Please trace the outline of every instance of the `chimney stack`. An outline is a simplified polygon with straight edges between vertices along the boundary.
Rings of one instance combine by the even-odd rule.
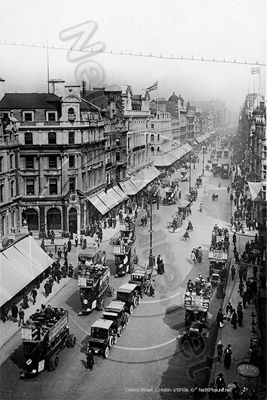
[[[65,81],[61,79],[51,79],[47,82],[49,83],[49,88],[50,88],[49,92],[54,94],[58,96],[59,97],[63,97],[64,95],[64,85]]]

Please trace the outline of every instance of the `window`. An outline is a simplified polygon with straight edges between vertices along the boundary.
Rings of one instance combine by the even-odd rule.
[[[10,157],[10,169],[13,169],[14,167],[14,154],[11,154]]]
[[[55,178],[50,178],[49,181],[49,194],[52,195],[56,195],[58,194],[57,185],[57,179]]]
[[[34,168],[34,160],[33,156],[26,156],[26,168]]]
[[[25,145],[29,145],[33,144],[33,137],[32,132],[25,132],[24,139],[25,137]]]
[[[69,168],[75,168],[75,155],[69,155]]]
[[[154,126],[154,123],[151,123],[151,127],[153,130]]]
[[[26,179],[26,195],[34,195],[34,179]]]
[[[47,121],[56,121],[56,112],[52,111],[53,112],[48,111],[50,112],[47,112]]]
[[[57,156],[49,156],[49,167],[50,169],[57,168]]]
[[[0,184],[0,203],[4,202],[4,195],[3,197],[4,191],[4,185],[2,184]]]
[[[61,229],[61,215],[60,211],[56,208],[52,208],[48,210],[47,215],[47,229],[49,230],[54,229],[52,230],[57,230]]]
[[[69,190],[74,193],[76,188],[75,187],[75,177],[70,177],[69,180]]]
[[[49,132],[48,135],[48,144],[56,144],[56,133],[54,132]]]
[[[3,157],[0,157],[0,172],[3,172]]]
[[[69,131],[69,144],[74,144],[75,142],[75,133],[71,131],[70,133]]]
[[[14,196],[14,190],[15,184],[14,186],[14,181],[11,181],[10,186],[10,194],[12,199]]]
[[[34,120],[34,115],[33,111],[29,111],[29,112],[24,111],[23,114],[23,120],[26,122],[30,122]]]
[[[76,116],[73,108],[69,108],[68,111],[68,120],[70,121],[74,121],[76,118]]]

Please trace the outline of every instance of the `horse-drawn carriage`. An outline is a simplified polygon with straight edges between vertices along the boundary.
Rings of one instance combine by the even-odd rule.
[[[165,189],[165,197],[163,199],[163,204],[166,205],[176,204],[177,199],[176,196],[176,190],[173,188],[170,187]]]
[[[190,202],[195,201],[196,201],[196,200],[198,196],[198,192],[196,187],[191,187],[189,190],[189,194],[188,199]]]
[[[178,215],[184,220],[187,216],[191,214],[190,203],[190,202],[185,201],[181,203],[178,207]]]

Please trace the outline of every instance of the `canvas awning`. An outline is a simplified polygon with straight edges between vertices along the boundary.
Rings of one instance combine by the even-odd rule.
[[[32,237],[33,236],[28,235],[17,241],[6,249],[0,252],[0,271],[1,275],[0,288],[0,298],[1,306],[11,299],[26,286],[31,282],[51,265],[53,264],[54,260],[49,257],[46,253]]]
[[[248,182],[248,184],[251,196],[251,200],[255,202],[259,202],[263,201],[262,192],[262,183],[260,182]]]
[[[177,162],[177,158],[173,155],[169,153],[164,153],[166,154],[156,155],[155,155],[152,157],[153,161],[155,167],[164,167],[171,166],[176,160]]]
[[[120,189],[119,186],[114,186],[113,189],[122,199],[123,200],[127,200],[128,198],[127,194],[124,193],[123,190]]]
[[[132,179],[129,179],[126,181],[119,182],[119,184],[124,193],[128,195],[133,195],[137,194],[139,190],[138,189],[131,180]]]
[[[111,210],[107,207],[107,205],[102,202],[97,195],[93,195],[95,196],[89,197],[87,198],[94,207],[103,215],[104,215]]]

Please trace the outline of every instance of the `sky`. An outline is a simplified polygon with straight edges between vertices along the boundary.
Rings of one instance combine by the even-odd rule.
[[[158,80],[158,90],[150,92],[152,98],[169,98],[174,91],[192,104],[196,101],[206,101],[217,99],[224,101],[229,111],[238,112],[244,101],[247,93],[258,92],[266,96],[266,0],[102,0],[10,0],[0,2],[0,77],[5,80],[5,89],[6,93],[17,92],[48,92],[47,79],[63,79],[67,84],[80,83],[83,79],[87,81],[87,87],[103,87],[131,85],[134,94],[141,94],[143,89],[152,85]],[[260,67],[260,74],[251,74],[251,68]]]

